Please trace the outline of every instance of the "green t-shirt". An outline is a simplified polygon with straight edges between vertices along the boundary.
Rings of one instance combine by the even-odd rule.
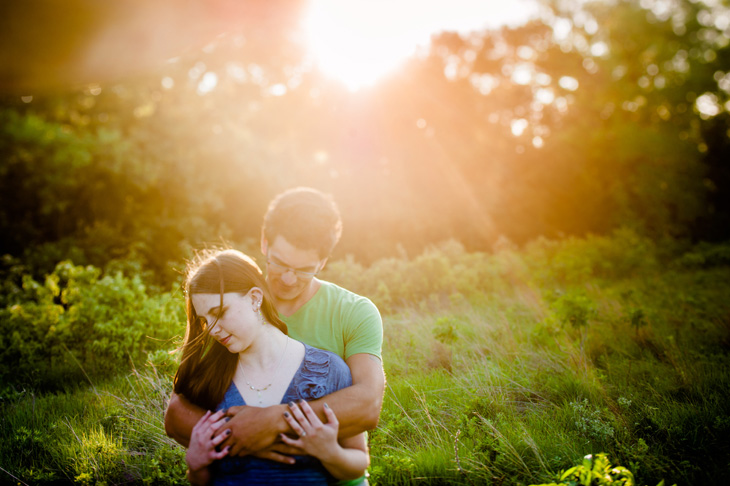
[[[382,319],[376,306],[368,299],[329,282],[320,281],[321,285],[313,297],[291,316],[280,316],[287,325],[291,337],[315,347],[333,352],[346,359],[355,354],[362,353],[371,354],[381,358],[383,335]]]

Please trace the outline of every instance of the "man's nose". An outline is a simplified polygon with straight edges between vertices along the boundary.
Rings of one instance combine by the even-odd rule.
[[[287,285],[293,285],[295,284],[297,280],[297,276],[296,275],[292,269],[287,269],[281,276],[281,281]]]

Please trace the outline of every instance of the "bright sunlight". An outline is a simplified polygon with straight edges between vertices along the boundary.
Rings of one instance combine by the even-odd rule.
[[[310,49],[315,62],[323,72],[343,82],[349,89],[354,91],[364,86],[373,84],[380,77],[394,69],[405,58],[413,53],[415,46],[401,22],[400,15],[383,15],[384,6],[379,2],[324,0],[315,0],[305,21]],[[402,8],[393,3],[391,8]]]
[[[536,12],[536,5],[528,0],[509,2],[493,0],[453,0],[446,2],[442,0],[400,0],[396,2],[380,0],[312,0],[304,22],[310,52],[314,61],[324,73],[343,82],[352,92],[372,84],[396,68],[419,47],[427,44],[432,34],[445,30],[469,31],[497,27],[501,25],[523,23]]]

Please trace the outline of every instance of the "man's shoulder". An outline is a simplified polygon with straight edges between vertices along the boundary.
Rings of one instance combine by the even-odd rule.
[[[371,307],[377,311],[377,308],[373,302],[368,298],[351,291],[331,282],[320,280],[322,290],[324,290],[328,300],[347,305],[350,305],[358,307]]]
[[[338,285],[332,282],[320,279],[319,282],[326,292],[331,293],[337,295],[351,295],[355,297],[366,298],[352,291]]]

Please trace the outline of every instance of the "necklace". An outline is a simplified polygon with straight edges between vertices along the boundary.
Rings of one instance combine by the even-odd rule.
[[[286,352],[288,345],[289,339],[288,336],[280,359],[272,375],[272,381],[265,386],[260,388],[258,388],[253,385],[247,380],[243,366],[241,363],[240,358],[238,364],[241,370],[242,376],[245,382],[249,389],[256,392],[259,400],[259,405],[263,405],[262,392],[266,391],[273,383],[279,369],[281,365],[286,354]]]

